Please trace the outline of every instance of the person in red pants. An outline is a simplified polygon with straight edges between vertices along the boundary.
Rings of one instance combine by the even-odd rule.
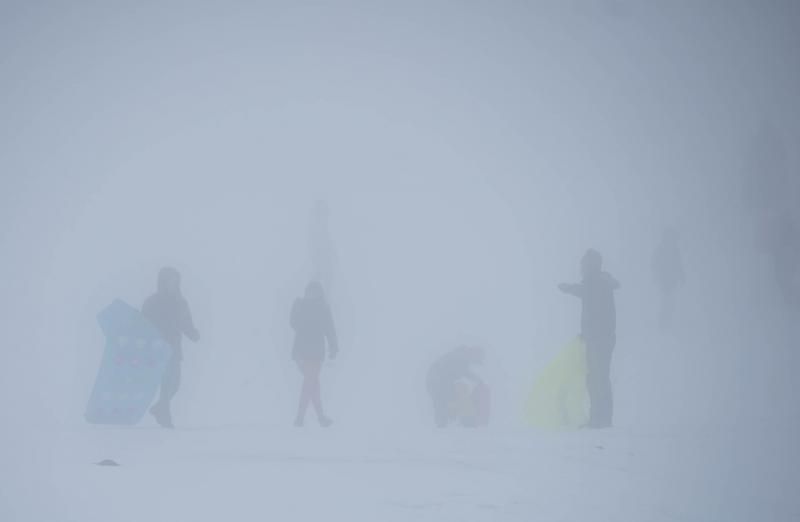
[[[325,357],[326,342],[331,359],[335,358],[338,352],[337,338],[331,311],[326,299],[322,285],[314,280],[307,287],[304,296],[295,301],[291,314],[291,325],[295,333],[292,355],[303,376],[303,382],[294,426],[303,426],[306,411],[309,403],[313,404],[320,425],[327,428],[333,421],[325,415],[321,399],[320,374]]]

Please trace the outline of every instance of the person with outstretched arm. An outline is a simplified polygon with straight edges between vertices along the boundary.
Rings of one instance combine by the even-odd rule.
[[[617,280],[602,269],[602,257],[596,250],[590,249],[584,255],[581,262],[582,282],[575,284],[560,283],[559,288],[564,293],[580,298],[582,303],[581,326],[581,336],[586,346],[587,370],[587,388],[590,400],[590,412],[587,428],[606,428],[612,426],[613,408],[612,387],[610,377],[611,360],[616,341],[616,314],[614,293],[619,287]]]
[[[326,342],[331,359],[335,358],[338,352],[338,341],[331,311],[326,299],[322,285],[315,280],[307,286],[303,297],[296,300],[292,308],[290,322],[295,334],[292,356],[304,377],[294,426],[302,427],[309,402],[313,404],[319,424],[324,427],[330,426],[333,421],[324,414],[321,396],[320,373],[325,357]]]
[[[158,424],[165,428],[173,428],[172,415],[170,405],[172,399],[179,389],[181,377],[182,349],[182,339],[184,335],[194,342],[199,341],[199,333],[193,322],[189,306],[181,291],[181,276],[175,268],[165,267],[160,270],[158,277],[157,291],[144,302],[141,313],[156,327],[164,341],[170,345],[172,353],[162,378],[159,400],[149,409]]]

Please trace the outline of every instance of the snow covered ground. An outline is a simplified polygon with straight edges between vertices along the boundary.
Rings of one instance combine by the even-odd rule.
[[[738,434],[713,432],[672,435],[621,431],[554,433],[485,430],[413,431],[398,440],[377,428],[369,432],[353,432],[338,426],[328,430],[262,426],[191,426],[170,431],[144,426],[132,429],[96,428],[28,433],[23,451],[4,451],[0,503],[0,519],[12,521],[58,520],[63,521],[109,520],[118,521],[315,520],[321,518],[346,521],[392,520],[647,521],[791,521],[800,519],[800,500],[796,497],[797,470],[787,469],[783,480],[773,475],[780,472],[781,438],[776,434],[759,449],[747,448],[729,454]],[[114,459],[120,467],[97,466],[103,459]],[[772,469],[773,476],[762,475],[759,470]]]

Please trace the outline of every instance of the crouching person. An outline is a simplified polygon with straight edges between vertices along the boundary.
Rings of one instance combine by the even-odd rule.
[[[482,364],[484,357],[483,348],[474,346],[461,346],[447,353],[434,362],[427,374],[427,389],[433,405],[434,421],[437,427],[444,428],[453,420],[467,427],[483,426],[488,425],[490,401],[489,388],[472,370],[472,365]]]

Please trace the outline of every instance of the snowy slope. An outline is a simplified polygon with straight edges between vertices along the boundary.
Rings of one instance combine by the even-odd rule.
[[[386,520],[531,520],[582,521],[586,520],[699,521],[797,520],[800,504],[790,488],[758,487],[771,478],[753,473],[772,453],[762,449],[759,463],[748,462],[750,457],[719,455],[719,433],[663,435],[619,431],[558,433],[418,430],[398,441],[379,431],[355,433],[337,427],[328,430],[254,426],[217,427],[188,427],[170,432],[148,427],[133,429],[87,429],[31,433],[26,439],[35,451],[5,454],[2,490],[2,520],[122,521],[313,520],[321,518],[353,521]],[[121,464],[117,468],[92,464],[110,458]]]

